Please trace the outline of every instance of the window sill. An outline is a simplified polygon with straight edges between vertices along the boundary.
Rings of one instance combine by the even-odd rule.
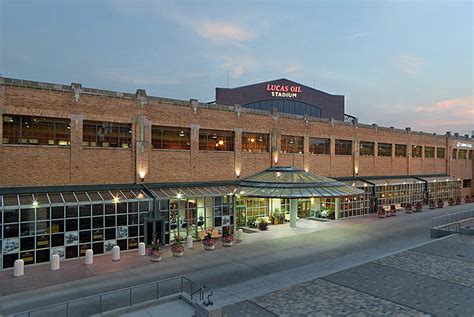
[[[96,147],[86,146],[82,146],[82,149],[86,150],[91,149],[91,150],[96,149],[114,150],[132,150],[131,146],[130,148],[114,147]]]
[[[199,150],[199,152],[210,153],[234,153],[234,151],[226,151],[218,150],[220,151],[212,150]]]
[[[69,145],[65,146],[67,145],[61,146],[63,145],[43,145],[25,144],[6,144],[2,143],[1,146],[8,147],[23,147],[42,148],[58,148],[71,149],[71,146]]]
[[[157,151],[160,152],[158,151],[171,152],[189,152],[192,150],[190,149],[163,149],[154,148],[150,149],[153,151]]]

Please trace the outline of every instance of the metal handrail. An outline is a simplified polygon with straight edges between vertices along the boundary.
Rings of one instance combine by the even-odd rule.
[[[178,292],[173,294],[182,293],[190,294],[191,300],[193,299],[193,295],[196,291],[193,292],[194,285],[198,286],[197,291],[200,291],[200,300],[204,300],[204,287],[184,276],[178,276],[171,278],[165,279],[153,282],[146,283],[111,291],[104,292],[94,295],[81,298],[35,309],[14,314],[13,316],[26,316],[30,317],[33,313],[50,310],[55,308],[64,307],[66,311],[66,316],[69,316],[69,305],[80,302],[85,302],[89,300],[99,300],[99,305],[98,312],[100,314],[114,309],[104,310],[103,301],[104,296],[105,296],[122,292],[128,292],[129,301],[127,306],[123,306],[119,308],[134,306],[132,297],[134,289],[142,288],[154,285],[156,286],[156,299],[160,299],[160,286],[168,282],[173,281],[180,280],[180,288]],[[189,282],[191,286],[191,291],[187,292],[184,286],[184,282]]]
[[[454,224],[458,224],[458,223],[467,219],[474,218],[474,209],[470,210],[458,212],[451,214],[434,217],[432,220],[432,229],[435,228],[440,229],[444,229]]]

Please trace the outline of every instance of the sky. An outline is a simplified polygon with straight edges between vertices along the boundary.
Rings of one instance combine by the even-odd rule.
[[[78,82],[87,87],[129,92],[134,92],[139,88],[146,89],[148,95],[187,100],[195,98],[203,102],[215,100],[215,87],[236,87],[279,78],[286,78],[329,93],[345,95],[346,113],[359,117],[359,122],[443,134],[448,131],[469,135],[474,129],[473,1],[343,1],[283,1],[243,0],[235,1],[55,0],[0,0],[0,74],[6,77],[66,84]]]

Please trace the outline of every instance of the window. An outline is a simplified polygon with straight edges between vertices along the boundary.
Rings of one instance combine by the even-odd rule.
[[[70,146],[70,120],[68,119],[31,116],[15,115],[11,115],[3,114],[3,144],[41,145]]]
[[[360,144],[359,149],[360,147],[359,154],[361,156],[374,156],[374,142],[365,142],[361,141]]]
[[[452,159],[457,159],[457,149],[453,149],[452,152]]]
[[[392,144],[380,143],[378,143],[378,156],[391,157],[392,155]]]
[[[325,154],[329,155],[330,153],[330,139],[326,138],[311,138],[310,136],[309,141],[309,152],[312,154]]]
[[[434,147],[425,147],[425,154],[424,152],[425,158],[434,158]]]
[[[414,157],[418,158],[422,157],[422,146],[420,146],[412,145],[412,157]]]
[[[199,130],[199,150],[222,151],[234,151],[234,132],[230,131],[208,130]]]
[[[460,149],[458,153],[458,159],[467,159],[467,150]]]
[[[352,141],[348,140],[342,140],[336,139],[335,142],[335,154],[338,155],[352,155]]]
[[[91,121],[83,121],[83,146],[88,147],[99,147],[130,148],[131,146],[132,125],[125,123],[99,122]]]
[[[301,136],[294,136],[282,135],[281,138],[281,152],[284,153],[297,153],[301,154],[303,153],[304,143],[304,138]]]
[[[253,133],[248,133],[244,132],[242,135],[242,151],[249,152],[268,152],[269,150],[269,135],[267,134]]]
[[[437,158],[443,158],[444,160],[445,156],[445,148],[439,148],[439,147],[435,150],[437,150]]]
[[[242,107],[247,108],[272,112],[274,108],[281,113],[286,113],[304,116],[305,114],[311,117],[321,117],[321,109],[315,106],[301,102],[293,100],[288,100],[276,99],[274,100],[267,100],[259,101],[243,105]]]
[[[190,134],[191,130],[188,128],[171,127],[153,126],[152,129],[152,144],[153,148],[158,149],[165,149],[190,150]]]
[[[463,179],[463,188],[467,188],[471,187],[471,179]]]
[[[406,157],[407,146],[406,145],[396,144],[395,147],[395,156],[398,157]]]

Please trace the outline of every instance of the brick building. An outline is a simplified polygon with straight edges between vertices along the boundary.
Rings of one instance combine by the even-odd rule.
[[[144,90],[137,90],[135,94],[86,88],[79,84],[65,85],[1,78],[0,103],[0,205],[2,211],[3,266],[8,268],[17,257],[26,258],[32,263],[48,258],[56,246],[68,258],[80,256],[86,248],[95,247],[98,253],[106,252],[107,247],[116,243],[123,249],[134,248],[139,240],[149,241],[159,237],[167,244],[176,234],[187,235],[193,226],[194,237],[204,227],[234,228],[240,225],[247,225],[251,216],[269,214],[289,203],[282,200],[276,209],[271,198],[256,198],[247,200],[234,191],[241,180],[273,167],[292,166],[302,171],[336,179],[365,191],[364,202],[348,208],[341,199],[337,204],[336,217],[371,213],[376,205],[443,199],[474,194],[471,182],[473,175],[473,139],[448,132],[444,135],[416,132],[409,128],[402,129],[344,121],[344,96],[331,95],[284,79],[232,89],[216,88],[216,103],[202,103],[194,99],[187,101],[148,96]],[[49,237],[38,245],[38,231],[23,230],[22,211],[41,207],[35,196],[42,197],[49,227],[41,233]],[[299,217],[316,210],[314,199],[306,199],[298,204]],[[91,211],[84,211],[92,223],[80,228],[81,206],[91,206]],[[77,244],[53,243],[53,236],[64,240],[69,231],[69,242],[77,238]],[[37,237],[27,249],[22,248],[23,231],[25,237]],[[94,202],[100,202],[102,210],[96,214],[98,224],[94,225]],[[107,226],[107,207],[115,217]],[[68,207],[78,224],[71,220],[68,231]],[[43,255],[34,254],[44,245]],[[119,218],[119,210],[130,217]],[[357,198],[346,197],[346,201],[355,202]],[[132,233],[118,238],[124,230]],[[79,234],[87,232],[82,242]],[[60,219],[55,227],[53,219]],[[57,218],[52,217],[56,207]],[[245,212],[245,220],[239,218]]]

